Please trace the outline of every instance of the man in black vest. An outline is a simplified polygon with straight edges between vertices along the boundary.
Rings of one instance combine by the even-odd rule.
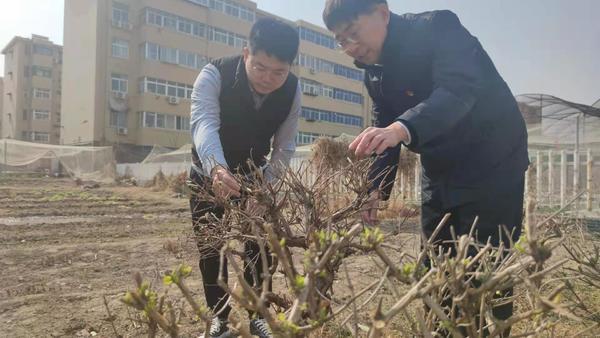
[[[191,129],[194,145],[192,152],[193,164],[190,174],[193,184],[208,187],[214,194],[227,199],[240,200],[240,186],[231,173],[250,175],[253,167],[263,170],[267,180],[276,179],[278,169],[288,164],[295,150],[295,140],[301,107],[301,94],[296,76],[289,72],[298,51],[299,39],[296,29],[284,23],[267,17],[257,21],[252,27],[249,38],[250,46],[244,47],[242,55],[215,60],[203,68],[194,85],[191,110]],[[227,326],[227,320],[230,310],[226,293],[217,284],[220,257],[219,249],[206,244],[206,221],[203,216],[210,213],[222,218],[223,209],[192,194],[190,201],[194,230],[197,235],[200,252],[200,268],[202,275],[206,300],[209,307],[218,314],[213,321],[210,332],[205,333],[203,337],[228,337],[232,335]],[[250,284],[259,287],[262,282],[262,271],[268,267],[262,267],[259,246],[254,242],[247,242],[244,247],[249,259],[245,266],[245,277]],[[254,317],[250,322],[251,333],[260,337],[270,337],[271,333],[264,319]],[[248,160],[253,161],[253,166],[248,166]],[[271,153],[270,161],[265,159]]]
[[[455,14],[449,11],[436,11],[419,14],[396,15],[390,12],[386,0],[327,0],[323,18],[328,28],[335,33],[339,45],[349,55],[354,58],[358,67],[365,69],[365,83],[373,102],[377,126],[365,129],[351,144],[350,148],[360,156],[379,154],[371,172],[373,179],[385,170],[391,171],[375,180],[371,203],[362,216],[365,221],[374,223],[379,200],[388,200],[396,174],[401,144],[421,155],[422,171],[422,226],[425,234],[429,237],[444,215],[451,212],[450,221],[436,239],[440,243],[451,239],[450,226],[454,227],[457,235],[468,234],[475,218],[479,216],[476,231],[477,241],[484,243],[489,239],[496,246],[502,240],[507,244],[508,238],[500,236],[499,226],[505,226],[515,240],[520,236],[523,204],[524,173],[528,166],[527,139],[526,127],[513,95],[479,42],[463,27]],[[512,314],[512,304],[495,308],[494,315],[504,320]]]

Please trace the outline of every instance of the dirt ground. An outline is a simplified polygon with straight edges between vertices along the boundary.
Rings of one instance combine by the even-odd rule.
[[[162,275],[184,260],[195,269],[188,283],[197,298],[203,298],[194,246],[185,247],[184,254],[177,257],[166,249],[171,245],[185,243],[190,231],[190,218],[187,199],[174,197],[172,192],[158,192],[149,188],[118,186],[103,186],[87,189],[76,185],[72,180],[29,176],[8,176],[0,177],[0,293],[0,337],[115,337],[104,302],[104,296],[112,314],[117,318],[114,323],[119,334],[128,337],[145,336],[145,330],[128,318],[135,318],[119,300],[126,290],[133,288],[132,274],[138,271],[158,288],[162,290]],[[358,290],[372,282],[381,272],[370,257],[358,256],[349,261],[348,268],[354,288]],[[399,234],[394,232],[397,222],[391,221],[387,239],[395,245],[405,245],[409,251],[417,250],[418,242],[414,226],[405,225]],[[202,325],[184,317],[182,321],[183,336],[194,337],[200,333]],[[339,336],[333,325],[323,336]],[[282,283],[280,276],[275,276],[274,284]],[[341,291],[348,286],[338,285]],[[335,296],[344,297],[342,291]],[[392,337],[403,336],[399,332]]]
[[[115,322],[119,334],[126,336],[144,336],[145,331],[131,321],[125,307],[119,300],[127,290],[133,287],[132,274],[137,271],[154,285],[161,289],[163,274],[184,261],[193,266],[194,272],[188,283],[198,298],[202,298],[202,293],[195,248],[188,246],[182,256],[176,257],[165,248],[172,244],[186,243],[191,229],[187,199],[173,197],[173,193],[138,187],[104,186],[87,190],[70,180],[28,176],[0,177],[0,304],[0,337],[34,337],[91,336],[110,337],[114,335],[103,300],[106,296],[111,313],[119,318]],[[375,276],[381,272],[372,264],[359,261],[352,261],[348,266],[357,289],[371,282],[365,275],[371,273]],[[183,318],[183,333],[194,337],[201,332],[201,326]],[[282,276],[275,276],[275,285]]]

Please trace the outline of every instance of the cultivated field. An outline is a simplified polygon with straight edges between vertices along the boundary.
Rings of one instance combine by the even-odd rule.
[[[175,197],[172,192],[132,186],[107,186],[91,187],[77,186],[72,180],[50,178],[32,175],[0,175],[0,309],[0,337],[59,337],[84,336],[114,337],[116,332],[123,336],[146,336],[145,328],[137,322],[139,315],[129,311],[120,300],[126,290],[133,289],[132,274],[137,271],[161,291],[163,274],[184,261],[194,268],[192,275],[187,281],[196,298],[201,299],[202,291],[196,261],[196,250],[188,238],[191,229],[187,198]],[[398,230],[399,220],[391,218],[385,222],[386,242],[404,246],[407,252],[415,252],[419,247],[415,219],[410,219]],[[354,289],[359,290],[381,276],[381,270],[370,256],[357,255],[349,261],[348,268]],[[203,326],[186,311],[180,316],[183,336],[197,337]],[[568,322],[554,329],[555,336],[572,334],[583,327]],[[345,336],[346,331],[333,322],[317,335],[324,336]],[[349,297],[343,280],[336,282],[335,300],[342,302]],[[411,323],[403,322],[401,315],[389,336],[398,338]],[[586,295],[599,310],[600,290],[584,290]],[[275,288],[280,290],[287,286],[279,273],[275,278]],[[359,315],[367,319],[376,303],[372,301]],[[383,288],[384,303],[393,304],[392,293]],[[180,292],[170,288],[170,294],[177,300]],[[113,316],[109,316],[107,306]]]

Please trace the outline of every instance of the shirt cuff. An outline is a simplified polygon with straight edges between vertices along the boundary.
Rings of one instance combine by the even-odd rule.
[[[226,163],[221,163],[213,159],[204,159],[206,160],[201,160],[203,171],[204,169],[204,175],[208,177],[211,177],[211,173],[214,168],[218,165],[219,165],[227,169],[228,169],[228,167]]]
[[[403,141],[402,143],[406,146],[410,145],[412,141],[412,137],[409,129],[406,125],[406,124],[401,121],[396,121],[393,123],[399,123],[400,125],[404,130],[406,132],[407,138],[406,142]]]

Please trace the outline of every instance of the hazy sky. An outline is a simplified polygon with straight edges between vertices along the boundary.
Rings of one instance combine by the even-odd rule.
[[[600,0],[444,0],[388,0],[392,10],[398,13],[423,11],[435,9],[451,9],[457,13],[466,27],[481,41],[515,94],[540,92],[555,95],[565,99],[587,104],[591,104],[600,98]],[[3,48],[14,35],[29,37],[32,33],[49,36],[52,41],[62,44],[63,0],[28,0],[8,1],[4,0],[0,13],[0,44]],[[302,19],[322,26],[321,13],[324,0],[256,0],[259,8],[292,20]],[[3,58],[0,62],[0,74],[3,74]],[[183,0],[163,0],[166,2]]]

